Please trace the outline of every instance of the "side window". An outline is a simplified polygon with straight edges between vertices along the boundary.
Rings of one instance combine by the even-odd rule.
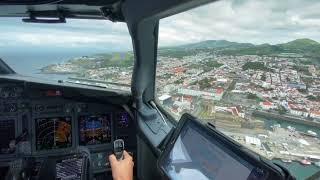
[[[293,2],[283,1],[275,1],[230,0],[216,2],[160,20],[158,58],[156,84],[158,103],[178,121],[183,113],[188,113],[192,114],[205,122],[211,122],[221,131],[250,149],[271,160],[284,165],[299,179],[305,179],[320,171],[319,165],[320,157],[319,151],[320,147],[320,54],[320,14],[316,7],[320,7],[320,2],[298,0]]]

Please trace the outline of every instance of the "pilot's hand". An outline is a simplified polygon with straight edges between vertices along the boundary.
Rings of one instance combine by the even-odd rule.
[[[110,155],[109,157],[109,161],[111,166],[112,172],[113,180],[133,180],[133,169],[134,163],[132,158],[125,150],[123,153],[123,159],[117,160],[114,154]]]

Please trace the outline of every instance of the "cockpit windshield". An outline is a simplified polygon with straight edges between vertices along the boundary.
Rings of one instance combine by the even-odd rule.
[[[21,18],[0,18],[1,25],[0,34],[0,58],[12,68],[18,74],[31,76],[53,80],[60,80],[89,85],[104,86],[111,88],[130,90],[133,62],[133,56],[131,39],[127,27],[125,23],[115,23],[104,20],[83,20],[67,19],[67,23],[55,23],[51,24],[35,23],[24,23]]]
[[[319,1],[279,1],[227,0],[212,3],[169,17],[160,20],[159,31],[159,43],[156,82],[157,94],[159,104],[178,121],[186,111],[206,123],[212,123],[221,131],[236,141],[260,155],[288,168],[297,179],[306,179],[320,172],[320,93],[320,35],[320,13],[316,7],[320,7]]]

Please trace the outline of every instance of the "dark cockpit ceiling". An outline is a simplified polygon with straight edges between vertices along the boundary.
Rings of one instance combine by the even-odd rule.
[[[7,17],[27,17],[42,18],[40,17],[50,18],[61,17],[65,18],[86,19],[107,19],[113,21],[124,21],[120,8],[121,2],[118,0],[99,0],[89,1],[79,0],[81,1],[73,0],[5,0],[0,2],[0,16]]]
[[[169,1],[151,0],[75,0],[4,0],[0,2],[0,17],[40,17],[53,18],[57,17],[83,19],[107,19],[116,22],[125,22],[127,23],[138,22],[144,19],[158,19],[190,9],[203,4],[214,1],[215,0],[173,0]]]

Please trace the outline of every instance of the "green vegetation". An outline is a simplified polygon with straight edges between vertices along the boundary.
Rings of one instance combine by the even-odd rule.
[[[312,78],[313,77],[303,77],[301,78],[302,82],[304,82],[305,83],[308,88],[314,81]]]
[[[256,94],[248,93],[247,98],[250,99],[257,99],[258,97]]]
[[[320,53],[319,52],[320,48],[320,44],[317,42],[313,40],[305,38],[306,39],[297,39],[293,41],[279,45],[282,49],[297,53],[301,53],[307,55],[305,56],[314,57],[320,57]]]
[[[188,44],[180,46],[179,47],[179,48],[190,49],[212,49],[229,48],[248,47],[250,47],[254,46],[253,44],[247,43],[242,43],[232,42],[224,40],[208,40],[204,41],[195,43]]]
[[[222,63],[218,63],[218,62],[214,60],[208,59],[208,60],[200,64],[201,63],[196,64],[192,64],[187,67],[190,68],[197,69],[201,69],[205,72],[207,72],[213,70],[213,69],[221,67],[223,65]]]
[[[287,43],[274,45],[266,44],[258,45],[251,47],[245,47],[241,46],[235,49],[225,49],[219,52],[222,54],[229,55],[263,55],[274,56],[278,56],[284,53],[291,53],[314,59],[316,61],[320,61],[320,43],[310,39],[297,39],[295,40]]]
[[[248,93],[247,98],[250,99],[255,100],[259,102],[263,101],[263,99],[262,99],[255,94],[251,93]]]
[[[311,65],[315,63],[313,61],[309,59],[310,60],[306,60],[300,61],[298,62],[304,65]]]
[[[182,58],[186,56],[192,56],[197,54],[200,52],[216,53],[224,55],[255,55],[264,56],[262,55],[271,56],[278,56],[285,57],[283,56],[294,57],[304,57],[310,59],[305,61],[300,62],[307,65],[312,64],[320,64],[320,43],[310,39],[296,39],[296,40],[281,44],[273,45],[267,44],[255,45],[248,43],[243,43],[231,42],[223,40],[212,40],[204,41],[196,43],[173,47],[160,48],[158,51],[158,56],[163,56],[177,58]]]
[[[202,69],[203,67],[203,65],[199,64],[192,64],[188,66],[188,69]]]
[[[244,71],[250,69],[254,70],[269,71],[269,72],[272,71],[271,69],[266,67],[264,64],[265,63],[259,62],[249,62],[245,63],[242,67],[242,68]]]
[[[262,74],[261,79],[262,81],[266,81],[266,74],[264,74],[266,73]]]
[[[306,94],[307,93],[307,89],[296,89],[301,93]]]
[[[304,66],[300,66],[296,65],[292,67],[294,68],[293,69],[298,71],[299,72],[304,74],[308,76],[312,76],[313,75],[309,72],[308,67]]]
[[[159,78],[165,79],[169,79],[174,75],[170,74],[167,73],[163,75]],[[157,78],[158,78],[158,77],[157,76]]]
[[[170,48],[161,48],[163,49],[159,49],[158,54],[158,56],[169,57],[175,58],[179,58],[179,59],[184,57],[187,56],[191,56],[195,55],[200,52],[199,51],[194,49],[192,50],[188,50],[176,48],[168,49]]]
[[[74,65],[78,65],[76,66],[86,69],[91,69],[96,68],[98,64],[94,61],[89,60],[87,57],[81,57],[81,58],[69,60],[68,63],[70,63]]]
[[[279,106],[277,109],[277,110],[280,115],[284,115],[283,114],[287,113],[287,111],[283,106]]]
[[[190,84],[191,85],[199,85],[199,88],[202,90],[207,89],[212,87],[212,81],[214,81],[217,79],[213,78],[207,78],[207,77],[201,80],[197,81],[196,81]]]
[[[99,54],[93,57],[89,57],[85,56],[80,58],[73,59],[68,61],[70,63],[79,66],[80,68],[87,69],[93,69],[107,67],[129,67],[133,66],[133,62],[134,58],[132,52],[127,52],[125,53],[121,53],[103,54]]]
[[[228,87],[226,92],[227,92],[231,91],[235,89],[236,82],[237,81],[233,79],[229,86],[230,87]],[[225,94],[226,94],[226,93],[225,92]]]
[[[320,101],[320,96],[318,96],[308,95],[307,98],[308,100],[313,101]]]
[[[207,77],[199,81],[198,82],[199,86],[201,90],[210,88],[211,86],[212,88],[212,83],[211,85],[212,79],[211,78],[207,78]]]
[[[101,64],[101,66],[106,67],[111,67],[109,66],[116,67],[128,67],[133,66],[133,62],[134,58],[133,54],[128,52],[129,53],[115,53],[111,54],[113,55],[110,59],[108,55],[102,57],[104,58]]]
[[[208,61],[204,63],[205,66],[211,68],[217,68],[222,66],[224,64],[220,63],[216,62],[218,61]]]
[[[233,49],[229,50],[229,49],[221,51],[222,54],[231,55],[268,55],[270,56],[282,53],[283,52],[281,48],[280,47],[267,44],[261,44],[263,45],[259,45],[252,47],[247,48]]]
[[[179,79],[179,80],[174,81],[174,84],[181,84],[185,81],[183,79]]]

